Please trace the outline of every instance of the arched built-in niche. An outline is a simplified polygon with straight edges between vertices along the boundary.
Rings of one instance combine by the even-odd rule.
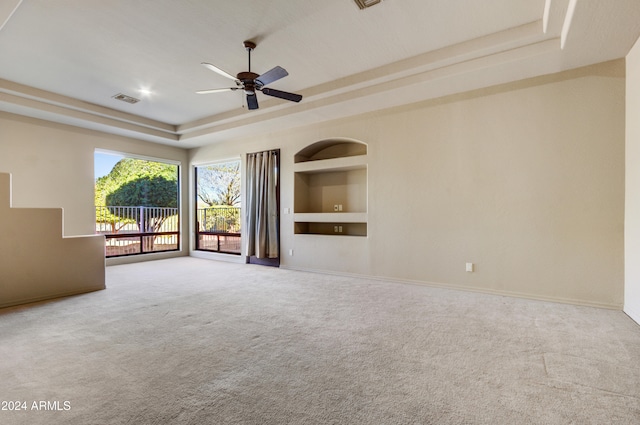
[[[338,138],[318,141],[299,151],[294,157],[294,170],[295,174],[294,189],[294,212],[295,234],[313,234],[351,236],[367,236],[367,144],[356,140]]]
[[[294,162],[297,163],[313,161],[348,157],[355,156],[367,156],[367,145],[360,141],[349,139],[328,139],[313,143],[298,152],[294,157]]]

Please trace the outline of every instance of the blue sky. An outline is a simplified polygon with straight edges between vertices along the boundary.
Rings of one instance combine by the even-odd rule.
[[[94,163],[95,177],[96,179],[103,176],[108,174],[116,163],[121,160],[123,156],[115,154],[96,152],[94,155]]]

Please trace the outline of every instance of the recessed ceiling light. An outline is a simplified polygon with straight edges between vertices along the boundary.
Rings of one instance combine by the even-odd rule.
[[[381,2],[383,0],[354,0],[360,9],[364,9],[372,6]]]
[[[111,97],[113,98],[117,100],[118,100],[132,104],[134,104],[140,101],[141,100],[136,98],[120,93],[113,96]]]

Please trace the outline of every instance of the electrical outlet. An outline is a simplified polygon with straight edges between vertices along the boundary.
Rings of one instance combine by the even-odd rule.
[[[344,205],[340,204],[338,206],[338,211],[343,211],[343,206]]]
[[[337,233],[338,233],[338,226],[334,226],[334,232]]]
[[[343,228],[342,226],[338,226],[338,232],[341,233],[343,232]]]

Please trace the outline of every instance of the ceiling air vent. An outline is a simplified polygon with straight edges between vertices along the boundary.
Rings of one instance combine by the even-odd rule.
[[[354,0],[360,9],[364,9],[372,6],[377,4],[381,2],[383,0]]]
[[[127,103],[134,104],[140,101],[141,100],[136,98],[120,93],[113,96],[112,97],[117,100],[119,100]]]

